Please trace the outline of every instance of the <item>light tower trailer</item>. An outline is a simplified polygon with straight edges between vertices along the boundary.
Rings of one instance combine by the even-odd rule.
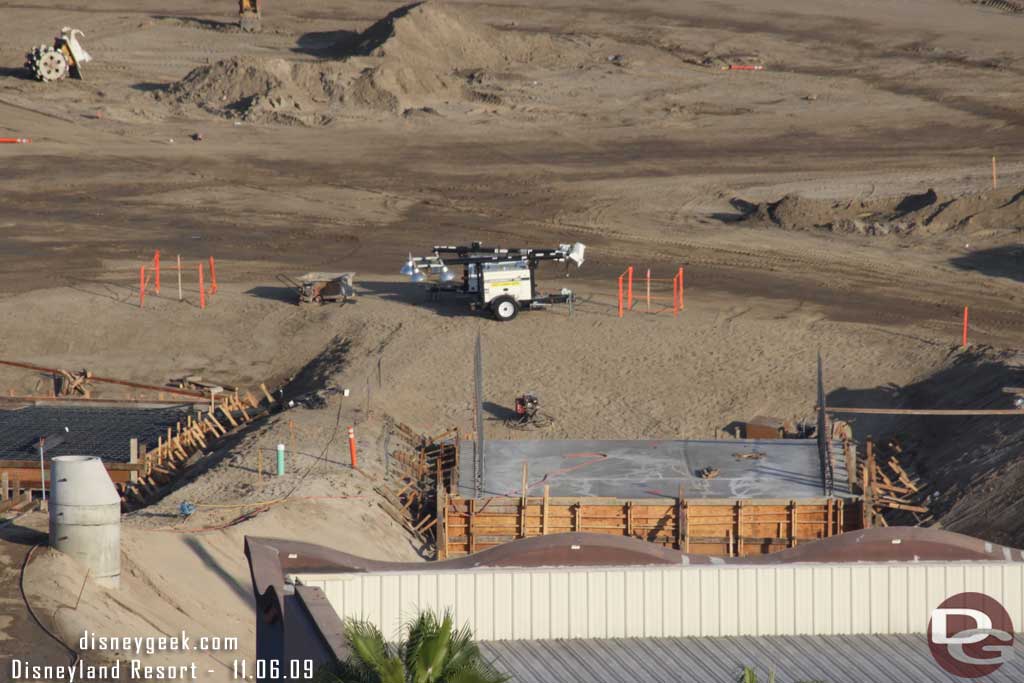
[[[446,291],[470,297],[470,308],[489,310],[498,321],[512,320],[523,309],[542,308],[555,304],[570,303],[573,299],[573,291],[563,288],[559,294],[540,295],[536,283],[536,269],[542,261],[573,263],[578,267],[583,264],[585,247],[582,243],[561,245],[557,248],[491,248],[475,242],[468,246],[434,246],[432,256],[411,259],[414,282],[421,268],[427,268],[432,275],[438,275],[439,282],[430,281],[426,286],[434,297]],[[448,266],[463,266],[461,283]]]

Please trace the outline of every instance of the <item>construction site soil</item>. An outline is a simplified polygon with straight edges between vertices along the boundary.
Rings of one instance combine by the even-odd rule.
[[[0,135],[32,138],[32,144],[0,146],[0,357],[156,384],[189,374],[246,388],[286,386],[291,398],[333,388],[323,409],[296,408],[246,428],[204,459],[162,501],[124,517],[124,586],[112,593],[85,581],[84,571],[56,553],[37,551],[25,574],[25,591],[49,627],[71,642],[82,631],[143,634],[189,630],[242,637],[240,656],[253,657],[252,596],[241,547],[243,534],[311,541],[367,558],[416,562],[419,548],[376,496],[391,419],[427,431],[472,424],[472,355],[476,333],[483,334],[488,439],[523,438],[503,425],[514,396],[532,389],[554,422],[528,439],[703,439],[754,415],[810,417],[815,405],[815,356],[823,353],[829,405],[1011,408],[1004,386],[1022,385],[1022,122],[1024,56],[1019,15],[1001,5],[943,0],[844,3],[768,0],[743,8],[717,2],[429,2],[409,8],[368,0],[331,5],[309,0],[268,5],[260,34],[235,30],[232,3],[99,0],[85,8],[0,0]],[[931,524],[1010,546],[1024,546],[1020,417],[857,416],[855,435],[899,439],[906,466],[930,487]],[[396,272],[409,253],[474,240],[505,246],[589,245],[582,269],[541,268],[541,287],[580,293],[575,311],[528,312],[506,325],[469,312],[463,301],[432,302]],[[644,300],[621,320],[616,315],[615,279],[629,264],[663,279],[686,267],[685,307],[680,316],[647,314]],[[85,31],[85,80],[36,83],[21,69],[24,52],[67,24]],[[297,307],[275,275],[355,270],[358,300],[345,306]],[[15,582],[0,587],[0,642],[39,643],[65,656],[27,617]],[[33,512],[0,527],[2,570],[13,578],[46,518]],[[138,307],[138,272],[158,248],[164,259],[163,291]],[[36,394],[48,379],[3,367],[0,393]],[[215,256],[219,291],[200,309],[197,264]],[[295,454],[284,477],[257,479],[278,442]],[[355,425],[363,473],[350,471],[344,430]],[[970,306],[970,350],[960,350],[963,307]],[[170,262],[184,260],[182,302]],[[230,657],[209,664],[230,680]],[[98,388],[95,395],[125,399],[130,393]],[[198,506],[189,520],[178,513],[182,501]],[[730,64],[765,67],[756,71],[722,69]]]

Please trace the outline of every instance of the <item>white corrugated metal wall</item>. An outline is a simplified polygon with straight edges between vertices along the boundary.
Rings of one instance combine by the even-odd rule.
[[[914,563],[803,565],[769,567],[701,566],[626,568],[553,568],[296,575],[303,584],[320,587],[340,617],[365,619],[377,624],[386,635],[394,635],[421,610],[452,610],[459,624],[467,623],[479,640],[766,635],[896,634],[926,632],[930,612],[949,596],[966,591],[982,592],[1001,601],[1018,629],[1024,621],[1024,564],[1017,562],[994,563]]]

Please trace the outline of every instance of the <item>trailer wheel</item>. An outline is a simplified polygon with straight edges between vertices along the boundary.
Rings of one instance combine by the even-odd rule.
[[[519,306],[517,301],[513,298],[509,296],[501,296],[492,301],[490,307],[493,314],[496,319],[503,322],[513,320],[519,312]]]

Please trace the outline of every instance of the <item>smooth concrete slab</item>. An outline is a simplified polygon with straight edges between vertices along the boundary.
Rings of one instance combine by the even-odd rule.
[[[550,495],[564,497],[614,497],[618,498],[677,497],[681,483],[686,498],[818,498],[826,496],[816,440],[785,439],[780,440],[601,441],[565,440],[535,441],[527,440],[487,441],[484,446],[484,471],[482,496],[521,496],[523,463],[528,462],[528,495],[542,495],[545,484],[550,486]],[[463,495],[473,496],[473,444],[465,441],[460,462],[460,490]],[[844,462],[837,456],[834,496],[849,496],[849,485]],[[698,472],[709,467],[719,470],[718,477],[703,479]],[[736,454],[759,453],[761,458],[738,458]],[[841,453],[841,445],[835,443],[836,453]]]

